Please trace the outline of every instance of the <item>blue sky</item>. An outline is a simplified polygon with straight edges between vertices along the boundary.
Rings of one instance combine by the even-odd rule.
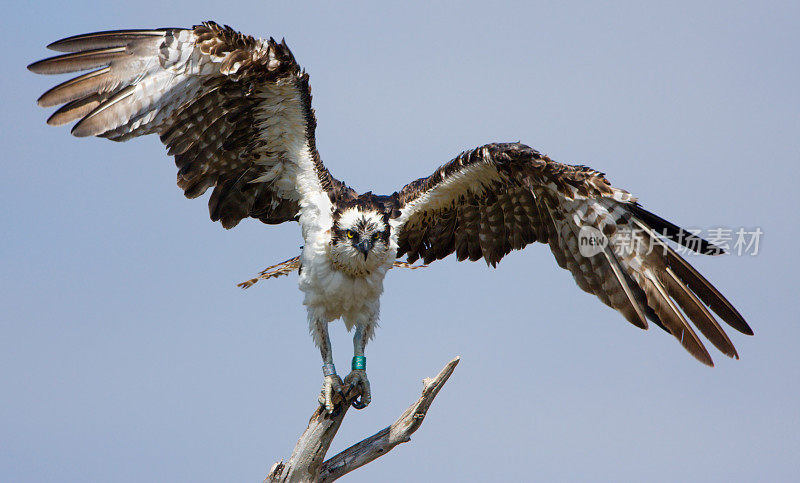
[[[34,99],[60,79],[33,76],[23,66],[49,54],[43,46],[58,38],[94,30],[191,25],[210,18],[257,36],[284,38],[311,76],[321,156],[335,175],[360,191],[392,192],[464,150],[492,141],[523,141],[561,162],[588,164],[637,195],[645,207],[685,227],[762,228],[760,254],[689,259],[740,309],[757,334],[753,338],[729,331],[742,359],[734,362],[715,352],[716,369],[703,367],[657,327],[645,333],[575,286],[569,273],[558,268],[547,247],[535,245],[509,256],[495,269],[448,259],[423,270],[390,272],[382,302],[382,326],[367,349],[374,400],[367,410],[350,413],[331,450],[338,451],[388,425],[418,396],[422,378],[434,374],[455,354],[463,359],[411,443],[351,475],[351,481],[469,481],[541,479],[547,481],[787,481],[800,472],[800,380],[796,245],[799,236],[796,191],[800,153],[800,35],[798,2],[674,2],[660,7],[639,3],[405,3],[401,6],[240,1],[43,2],[5,6],[2,130],[0,293],[4,316],[0,322],[0,479],[10,481],[260,481],[274,461],[288,455],[313,408],[321,380],[319,355],[309,336],[295,276],[261,283],[246,292],[235,287],[264,267],[297,254],[301,239],[296,225],[269,227],[251,220],[228,232],[209,222],[205,200],[186,201],[175,185],[175,167],[155,137],[124,143],[70,138],[68,130],[48,127]],[[332,327],[335,360],[345,368],[352,352],[350,337],[339,322]]]

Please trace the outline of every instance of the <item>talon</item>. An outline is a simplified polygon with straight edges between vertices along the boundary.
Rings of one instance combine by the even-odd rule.
[[[370,384],[367,378],[365,370],[358,369],[354,370],[345,378],[344,383],[348,385],[351,388],[360,388],[360,397],[358,397],[351,402],[352,407],[356,409],[362,409],[368,406],[371,401],[371,395]]]
[[[333,374],[324,377],[324,380],[320,395],[318,399],[320,404],[325,407],[326,412],[332,416],[335,416],[334,412],[335,406],[333,402],[333,394],[336,393],[342,395],[342,382],[338,375]]]

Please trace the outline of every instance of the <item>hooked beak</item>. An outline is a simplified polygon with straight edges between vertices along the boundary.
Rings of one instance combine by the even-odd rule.
[[[369,239],[363,239],[354,246],[364,255],[365,262],[369,252],[373,245],[372,241]]]

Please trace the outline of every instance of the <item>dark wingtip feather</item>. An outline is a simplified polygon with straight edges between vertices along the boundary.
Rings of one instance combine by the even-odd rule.
[[[25,67],[27,68],[26,69],[34,73],[41,73],[36,71],[39,67],[39,64],[41,64],[42,60],[31,63]]]
[[[662,282],[665,286],[669,294],[680,306],[687,317],[718,350],[729,357],[738,358],[738,354],[733,344],[723,329],[717,322],[709,311],[690,289],[680,282],[668,266],[664,271],[660,272]]]
[[[754,332],[750,326],[742,319],[741,321],[743,325],[743,327],[736,329],[738,330],[742,333],[746,335],[753,336]]]
[[[124,47],[110,47],[112,48],[95,49],[65,54],[44,59],[28,65],[30,71],[38,74],[49,75],[68,73],[108,66],[114,61],[129,56]]]
[[[127,45],[130,41],[144,37],[159,36],[164,35],[165,29],[149,30],[132,29],[128,30],[120,30],[104,31],[77,35],[58,40],[48,45],[48,49],[60,52],[75,52],[94,48],[119,47]]]
[[[647,296],[647,305],[651,307],[670,334],[674,336],[686,350],[699,361],[706,365],[714,367],[713,361],[709,353],[689,323],[675,304],[665,288],[656,276],[648,275],[642,288]]]
[[[74,39],[84,35],[77,35],[57,40],[51,43],[46,46],[47,49],[59,52],[69,52],[72,51],[68,49],[64,46]]]
[[[632,203],[627,206],[633,214],[660,235],[664,236],[673,241],[691,250],[701,254],[714,256],[726,253],[722,248],[650,212],[641,207],[638,203]]]
[[[675,273],[682,282],[689,288],[726,323],[738,331],[747,335],[754,335],[753,330],[738,311],[713,285],[685,260],[676,253],[671,248],[667,248],[667,255],[666,260],[667,264]]]
[[[95,94],[105,86],[109,79],[108,74],[110,70],[109,66],[93,71],[68,80],[53,87],[40,96],[37,102],[40,107],[49,107],[73,101],[88,95]]]
[[[79,122],[70,130],[71,135],[79,138],[84,137],[89,137],[97,134],[85,128],[87,127],[80,122]]]
[[[615,253],[607,247],[602,251],[610,268],[625,296],[628,303],[615,307],[618,310],[625,316],[625,318],[635,326],[645,330],[648,328],[645,311],[643,306],[647,303],[641,304],[638,300],[646,300],[645,294],[640,290],[634,292],[634,287],[638,288],[634,281],[624,272]]]
[[[47,120],[47,124],[51,126],[59,126],[81,118],[92,112],[102,101],[102,97],[98,94],[70,102],[64,105],[51,115]]]
[[[120,103],[124,103],[131,96],[135,90],[135,85],[130,85],[117,92],[110,98],[106,100],[79,121],[71,130],[71,134],[77,137],[99,136],[117,127],[114,110]]]

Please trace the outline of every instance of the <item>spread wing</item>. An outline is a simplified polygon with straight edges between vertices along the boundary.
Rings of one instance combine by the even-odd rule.
[[[48,45],[49,49],[68,53],[31,64],[28,68],[38,74],[58,74],[92,70],[48,90],[37,102],[44,107],[62,105],[48,120],[48,124],[59,125],[78,120],[71,132],[77,137],[98,136],[121,142],[145,134],[158,134],[178,166],[178,185],[189,199],[197,197],[213,186],[209,204],[211,219],[230,229],[245,217],[253,217],[271,225],[297,219],[298,207],[306,200],[316,200],[321,192],[333,198],[352,196],[352,191],[329,174],[316,151],[314,133],[316,125],[307,75],[300,68],[285,42],[262,41],[209,21],[189,29],[125,30],[94,33],[67,38]]]
[[[455,253],[458,260],[484,260],[493,266],[512,250],[521,249],[533,242],[548,243],[559,265],[571,272],[579,287],[618,311],[635,326],[646,328],[649,319],[676,337],[689,352],[704,364],[713,365],[712,360],[689,321],[724,354],[738,359],[736,350],[711,311],[738,331],[749,334],[753,332],[738,311],[700,274],[670,247],[668,238],[704,254],[719,254],[722,250],[643,209],[632,195],[611,185],[602,174],[587,167],[560,164],[521,143],[487,145],[461,154],[428,177],[411,182],[395,195],[398,205],[394,221],[398,234],[398,257],[405,254],[409,263],[422,258],[426,264]]]

